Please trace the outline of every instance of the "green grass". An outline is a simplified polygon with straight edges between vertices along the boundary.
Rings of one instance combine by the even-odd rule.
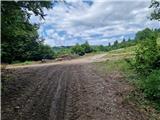
[[[28,61],[22,62],[16,61],[13,63],[11,64],[16,66],[21,65],[28,65],[38,63],[34,61]]]
[[[129,70],[128,72],[129,68],[129,65],[124,61],[126,60],[107,60],[107,61],[96,63],[95,64],[102,69],[107,73],[111,73],[115,71],[120,71],[126,73],[127,72],[128,74]]]
[[[136,52],[134,51],[136,48],[136,46],[130,46],[132,47],[120,48],[122,49],[113,50],[108,53],[113,54],[123,53],[134,54]]]
[[[125,81],[130,83],[130,84],[134,85],[136,80],[137,80],[137,76],[133,69],[131,67],[126,61],[125,58],[123,59],[109,60],[101,62],[94,63],[94,64],[99,72],[105,75],[109,75],[113,73],[118,73],[122,75],[123,76],[123,80],[125,80]]]
[[[117,60],[129,58],[134,57],[135,53],[136,46],[130,46],[132,47],[123,48],[115,50],[114,50],[107,52],[107,55],[105,57],[109,60]]]
[[[107,52],[107,55],[105,57],[109,60],[120,60],[128,58],[130,58],[134,57],[136,53],[135,52],[136,48],[137,50],[137,45],[129,47],[128,47],[115,50],[114,50]],[[158,37],[157,42],[160,47],[160,38],[159,39]]]

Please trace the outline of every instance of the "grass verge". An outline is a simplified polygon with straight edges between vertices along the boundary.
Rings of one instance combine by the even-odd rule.
[[[150,120],[160,120],[160,102],[154,101],[150,99],[147,99],[146,95],[144,93],[141,88],[141,81],[143,81],[143,78],[136,74],[130,66],[126,61],[125,59],[128,58],[130,58],[126,55],[130,55],[130,57],[134,57],[134,53],[132,52],[125,52],[127,48],[126,49],[122,49],[109,52],[106,58],[108,58],[108,60],[103,62],[94,63],[97,69],[100,73],[106,74],[110,74],[117,71],[117,72],[122,74],[123,75],[123,79],[127,82],[134,87],[134,90],[129,93],[125,98],[125,102],[129,103],[130,104],[134,104],[139,110],[144,112],[148,114],[149,117],[150,115]],[[134,47],[128,49],[131,51],[136,48]],[[127,53],[125,56],[124,53]],[[116,54],[116,58],[115,56]]]

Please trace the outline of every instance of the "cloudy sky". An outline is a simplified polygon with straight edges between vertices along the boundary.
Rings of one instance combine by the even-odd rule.
[[[74,45],[77,43],[81,44],[87,41],[93,45],[108,45],[109,42],[112,43],[116,40],[120,41],[124,38],[128,39],[128,37],[133,38],[136,32],[143,29],[147,27],[152,28],[156,28],[160,27],[160,23],[155,21],[151,21],[147,18],[151,10],[148,8],[150,4],[150,0],[66,0],[66,2],[58,1],[62,2],[55,2],[53,6],[53,9],[49,10],[44,9],[46,15],[45,20],[41,20],[37,17],[33,16],[31,18],[31,23],[40,23],[39,35],[45,39],[45,43],[54,46],[67,46]]]

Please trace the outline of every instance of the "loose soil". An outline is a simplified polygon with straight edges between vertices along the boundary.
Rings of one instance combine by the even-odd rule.
[[[118,73],[114,73],[110,75],[106,76],[102,76],[97,72],[95,66],[91,63],[99,60],[105,55],[101,55],[97,56],[94,56],[93,59],[89,58],[81,60],[77,60],[65,62],[54,64],[40,65],[16,68],[8,69],[2,73],[2,82],[5,86],[4,90],[2,92],[2,120],[150,120],[145,113],[141,111],[133,105],[126,103],[124,98],[132,88],[130,85],[123,81],[123,77]],[[7,81],[3,80],[7,75]]]

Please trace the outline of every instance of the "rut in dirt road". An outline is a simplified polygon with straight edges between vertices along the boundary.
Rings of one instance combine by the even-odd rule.
[[[127,85],[115,80],[110,80],[110,78],[104,78],[97,74],[94,68],[91,64],[85,63],[87,64],[58,65],[38,67],[23,68],[17,69],[12,72],[11,76],[15,79],[14,84],[12,83],[9,85],[14,85],[19,87],[18,90],[11,88],[6,96],[2,95],[2,120],[147,120],[144,114],[138,111],[134,106],[121,104],[123,103],[122,97],[119,94],[127,88]]]

